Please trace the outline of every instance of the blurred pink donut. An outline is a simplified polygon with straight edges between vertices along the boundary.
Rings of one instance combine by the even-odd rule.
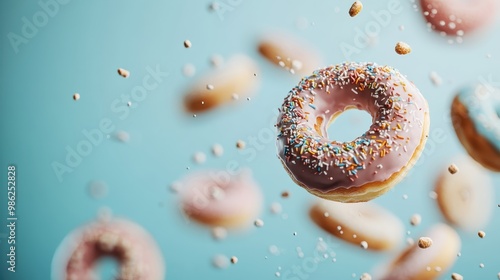
[[[120,266],[116,279],[124,280],[128,279],[141,280],[160,280],[164,279],[165,272],[164,261],[160,251],[156,243],[150,235],[140,226],[130,221],[122,219],[114,219],[110,221],[100,221],[89,224],[75,231],[66,237],[56,252],[53,263],[53,279],[70,280],[89,280],[100,279],[95,270],[99,259],[106,257],[111,257],[117,260]]]
[[[462,36],[465,34],[485,26],[493,20],[495,14],[496,6],[495,0],[421,0],[422,11],[425,18],[431,25],[434,30],[444,32],[448,35],[455,35]]]
[[[233,176],[224,171],[214,170],[209,170],[189,175],[182,182],[184,189],[181,193],[181,200],[182,208],[189,217],[197,221],[210,226],[220,226],[237,228],[251,225],[253,221],[260,212],[262,201],[262,195],[259,187],[253,180],[249,170],[245,170]],[[220,174],[225,174],[225,176],[220,176]]]

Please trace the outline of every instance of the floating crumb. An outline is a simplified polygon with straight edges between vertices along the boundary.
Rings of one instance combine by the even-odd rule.
[[[195,74],[196,70],[195,66],[192,64],[188,64],[190,63],[186,64],[185,64],[182,70],[184,76],[189,77],[193,76]]]
[[[249,101],[252,99],[249,97],[246,98],[248,102]]]
[[[227,257],[223,255],[217,255],[213,257],[212,262],[212,263],[214,267],[222,269],[227,267],[229,265],[229,261]]]
[[[423,249],[429,248],[432,244],[432,239],[428,237],[422,237],[420,238],[419,238],[418,242],[418,246]]]
[[[486,234],[484,231],[478,231],[478,235],[480,238],[484,238]]]
[[[399,28],[400,31],[404,31],[405,29],[404,25],[400,25]]]
[[[201,164],[205,162],[206,161],[206,157],[205,153],[201,152],[196,152],[193,156],[193,161],[198,164]]]
[[[418,214],[414,214],[410,219],[410,223],[412,226],[416,226],[420,224],[422,219],[420,215]]]
[[[115,135],[115,138],[119,141],[125,143],[129,141],[130,137],[130,135],[125,131],[117,131]]]
[[[430,190],[429,195],[430,198],[435,200],[436,198],[437,200],[438,195],[435,191],[431,191]]]
[[[211,232],[212,233],[212,237],[217,240],[221,240],[226,238],[227,236],[227,230],[223,227],[214,227]]]
[[[214,88],[214,86],[210,84],[207,84],[206,87],[207,90],[213,90]]]
[[[184,42],[184,46],[185,48],[189,48],[193,45],[192,44],[190,40],[185,40]]]
[[[287,191],[283,191],[281,194],[281,197],[284,198],[288,198],[290,195],[291,194]]]
[[[230,260],[232,264],[236,264],[238,262],[238,258],[236,256],[232,256]]]
[[[79,93],[75,93],[73,96],[73,98],[76,102],[77,101],[80,99],[80,94]]]
[[[127,70],[120,68],[119,67],[117,71],[118,73],[118,74],[124,78],[128,78],[130,76],[130,72]]]
[[[213,67],[221,67],[224,62],[224,60],[222,56],[217,54],[211,55],[210,62]]]
[[[405,200],[409,199],[408,198],[408,195],[406,194],[405,194],[401,197]]]
[[[239,99],[239,95],[235,93],[232,94],[232,99],[234,100],[238,100]]]
[[[363,7],[363,4],[359,1],[355,1],[352,5],[349,10],[349,15],[352,17],[354,17],[360,13]]]
[[[371,275],[367,273],[363,273],[360,278],[360,280],[372,280],[372,279]]]
[[[440,86],[442,83],[442,79],[435,71],[431,71],[433,72],[430,72],[430,78],[432,82],[435,86]]]
[[[458,167],[454,164],[451,164],[448,168],[448,170],[450,174],[454,174],[458,172],[459,171]]]
[[[239,139],[236,143],[236,147],[239,149],[244,149],[246,145],[246,143],[244,141],[240,140]]]
[[[452,273],[451,275],[451,279],[454,280],[463,280],[463,276],[457,273]]]
[[[172,192],[177,193],[181,190],[182,184],[180,182],[176,181],[170,184],[169,188]]]
[[[259,219],[258,219],[254,221],[254,225],[257,227],[263,227],[264,225],[264,224],[263,220]]]
[[[411,47],[406,43],[402,42],[398,42],[395,47],[395,50],[397,54],[401,55],[405,55],[410,53],[411,51]]]
[[[89,195],[94,199],[100,199],[106,196],[108,192],[108,188],[106,184],[104,182],[100,181],[93,181],[89,183],[88,188]]]
[[[271,213],[276,214],[280,214],[282,212],[282,208],[281,204],[277,202],[273,202],[270,207],[270,209]]]
[[[217,157],[219,157],[223,155],[224,150],[222,146],[223,145],[218,144],[214,144],[212,147],[212,154]]]
[[[412,246],[415,242],[413,238],[409,237],[406,239],[406,241],[409,246]]]
[[[128,108],[129,106],[130,108],[132,104],[129,100],[127,103]]]
[[[368,249],[368,242],[366,241],[361,241],[360,244],[361,248],[366,249],[364,250]]]
[[[484,268],[484,264],[482,263],[480,263],[479,266],[480,268]]]

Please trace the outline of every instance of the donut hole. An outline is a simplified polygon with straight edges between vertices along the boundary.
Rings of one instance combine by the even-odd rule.
[[[95,268],[94,272],[99,277],[96,279],[116,279],[120,272],[120,267],[119,263],[116,258],[109,256],[102,256],[97,260],[95,264]]]
[[[372,117],[367,111],[351,108],[341,113],[335,118],[331,122],[326,131],[328,135],[324,135],[330,140],[333,140],[342,142],[346,142],[351,141],[358,137],[362,135],[368,130],[372,123]],[[324,124],[328,126],[328,123]]]

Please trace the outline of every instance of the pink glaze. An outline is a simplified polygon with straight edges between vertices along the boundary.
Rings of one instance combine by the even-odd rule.
[[[55,259],[55,267],[59,267],[63,264],[63,270],[53,275],[54,279],[77,280],[88,280],[101,279],[95,272],[95,267],[99,259],[103,257],[108,256],[115,258],[120,263],[120,269],[117,278],[123,280],[127,279],[142,280],[163,280],[165,272],[164,261],[158,247],[150,235],[138,225],[126,220],[117,219],[108,222],[101,221],[90,224],[79,229],[66,238],[59,250]]]
[[[250,172],[247,170],[231,177],[228,172],[222,171],[212,170],[190,175],[182,183],[185,188],[181,194],[181,201],[184,211],[189,215],[195,217],[203,217],[203,220],[222,220],[243,217],[248,219],[252,219],[256,217],[260,211],[262,200],[262,195],[259,188],[256,183],[252,180]],[[240,221],[241,225],[248,224],[248,220],[244,219]]]
[[[444,32],[448,35],[455,35],[462,36],[466,33],[473,31],[486,25],[493,20],[495,14],[496,6],[495,0],[421,0],[422,11],[425,18],[431,25],[433,29]]]
[[[315,71],[311,76],[302,79],[298,86],[292,89],[281,107],[277,125],[279,134],[277,140],[278,156],[294,179],[307,187],[324,193],[339,188],[350,188],[362,186],[368,183],[385,181],[408,164],[420,142],[424,131],[425,114],[428,113],[427,103],[417,88],[396,70],[387,66],[379,66],[373,63],[344,63]],[[350,142],[329,141],[326,129],[331,118],[350,107],[354,107],[369,112],[373,118],[373,123],[367,132]],[[319,127],[321,134],[314,129],[318,117],[324,120]]]

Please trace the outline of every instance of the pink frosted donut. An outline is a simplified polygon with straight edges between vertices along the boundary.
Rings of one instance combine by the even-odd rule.
[[[496,5],[495,0],[479,0],[475,1],[471,0],[420,0],[423,14],[426,19],[434,30],[445,32],[448,35],[455,35],[462,36],[466,33],[473,31],[486,25],[493,20],[495,13]]]
[[[370,200],[385,193],[399,181],[412,167],[420,155],[424,147],[429,127],[429,113],[426,101],[417,88],[395,69],[387,66],[379,66],[373,63],[344,63],[315,71],[311,76],[302,79],[298,86],[292,89],[281,107],[277,125],[278,131],[277,145],[279,158],[293,180],[312,194],[327,199],[342,202],[361,202]],[[350,107],[370,112],[374,121],[366,133],[349,142],[341,142],[328,139],[327,126],[341,113]]]
[[[262,195],[258,186],[252,179],[250,172],[246,170],[231,177],[228,172],[223,171],[211,170],[193,174],[185,178],[181,183],[184,189],[181,193],[181,200],[182,208],[187,215],[197,221],[212,226],[237,227],[249,226],[259,213],[261,208],[262,200]]]
[[[100,221],[89,224],[75,231],[65,238],[58,250],[54,258],[53,267],[53,279],[78,280],[88,280],[101,279],[95,272],[95,267],[99,259],[108,256],[115,258],[120,263],[120,270],[116,278],[122,280],[163,280],[165,273],[164,261],[156,243],[148,233],[138,225],[129,221],[121,219],[116,219],[109,221]]]

